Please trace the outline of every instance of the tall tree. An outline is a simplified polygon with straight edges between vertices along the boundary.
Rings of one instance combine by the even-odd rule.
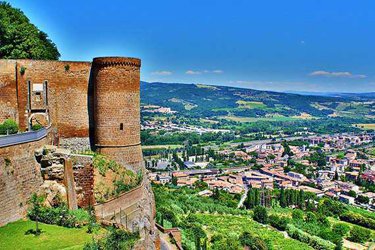
[[[29,20],[21,10],[14,8],[9,4],[5,2],[0,2],[0,58],[21,59],[34,59],[57,60],[61,56],[55,44],[49,39],[47,34],[39,30],[35,25],[31,24]]]

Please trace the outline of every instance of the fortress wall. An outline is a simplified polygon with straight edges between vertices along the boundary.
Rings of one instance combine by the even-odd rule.
[[[10,118],[18,122],[17,98],[16,85],[16,76],[15,72],[16,62],[15,60],[0,60],[0,124],[6,119]]]
[[[41,147],[49,142],[49,139],[45,138],[38,141],[1,148],[0,149],[0,226],[7,224],[7,223],[21,219],[26,216],[27,208],[27,201],[32,193],[36,192],[43,181],[40,170],[40,166],[37,162],[34,155],[34,150]]]
[[[91,67],[91,63],[87,62],[42,61],[30,60],[17,60],[18,97],[19,101],[18,110],[18,114],[24,114],[27,107],[27,81],[29,80],[33,83],[43,83],[46,79],[48,82],[48,103],[50,115],[53,124],[58,130],[60,137],[87,137],[89,133],[88,98],[88,86]],[[27,126],[27,121],[25,117],[20,115],[19,125],[25,129]],[[26,68],[25,73],[21,75],[20,70],[22,67]],[[67,64],[69,66],[69,70],[64,69]]]
[[[85,207],[94,206],[95,202],[93,191],[94,187],[94,168],[92,164],[92,156],[72,155],[73,168],[74,172],[74,179],[76,187],[78,187],[77,194],[77,202],[79,207]]]
[[[140,59],[109,57],[94,59],[93,65],[87,62],[38,61],[34,60],[0,60],[0,122],[9,117],[15,119],[23,130],[27,128],[28,123],[26,113],[28,105],[28,79],[33,83],[42,83],[48,80],[48,108],[53,127],[57,129],[57,133],[67,147],[76,147],[75,152],[86,148],[90,128],[89,123],[95,121],[95,141],[98,151],[116,160],[124,166],[135,171],[144,170],[140,140]],[[40,141],[0,148],[0,226],[22,218],[26,215],[27,201],[31,194],[36,191],[42,183],[40,168],[34,157],[34,150],[52,142],[48,138]],[[142,186],[98,208],[112,211],[124,207],[125,212],[129,212],[129,218],[132,224],[141,230],[140,249],[153,249],[155,233],[154,228],[155,205],[150,184],[145,175]],[[78,196],[78,200],[81,205],[86,205],[91,202],[93,180],[92,175],[92,165],[83,161],[80,167],[74,168],[74,176],[77,186],[82,189]],[[94,88],[93,97],[91,94],[90,77]],[[23,75],[20,71],[21,67],[26,68]],[[93,111],[94,117],[88,114]],[[69,70],[64,69],[69,64]]]
[[[94,89],[95,144],[99,152],[109,156],[124,166],[134,170],[140,170],[143,163],[140,142],[140,74],[141,60],[133,58],[103,57],[101,58],[94,58],[93,63],[93,73],[92,77]]]

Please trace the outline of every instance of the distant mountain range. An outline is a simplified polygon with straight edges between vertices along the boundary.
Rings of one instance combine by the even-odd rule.
[[[195,117],[247,117],[258,118],[281,117],[307,118],[316,117],[366,117],[370,118],[375,117],[375,93],[314,93],[310,92],[284,93],[233,87],[196,84],[164,83],[158,82],[151,83],[145,82],[141,82],[141,100],[142,104],[151,104],[165,107],[169,107],[183,115]]]
[[[317,92],[297,91],[285,91],[285,93],[297,94],[304,95],[322,96],[333,97],[341,97],[355,99],[364,99],[366,100],[371,99],[375,99],[375,92],[355,93],[351,93],[331,92]]]

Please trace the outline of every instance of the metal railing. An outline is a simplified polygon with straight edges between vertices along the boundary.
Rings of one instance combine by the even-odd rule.
[[[4,136],[0,136],[0,148],[19,144],[26,143],[39,140],[47,136],[48,132],[48,128],[42,128],[41,130],[35,131],[22,133],[9,135]]]

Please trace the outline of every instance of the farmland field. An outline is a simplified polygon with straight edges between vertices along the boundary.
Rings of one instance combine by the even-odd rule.
[[[354,124],[354,126],[365,130],[373,130],[375,129],[375,125],[374,123],[371,123],[367,124]]]

